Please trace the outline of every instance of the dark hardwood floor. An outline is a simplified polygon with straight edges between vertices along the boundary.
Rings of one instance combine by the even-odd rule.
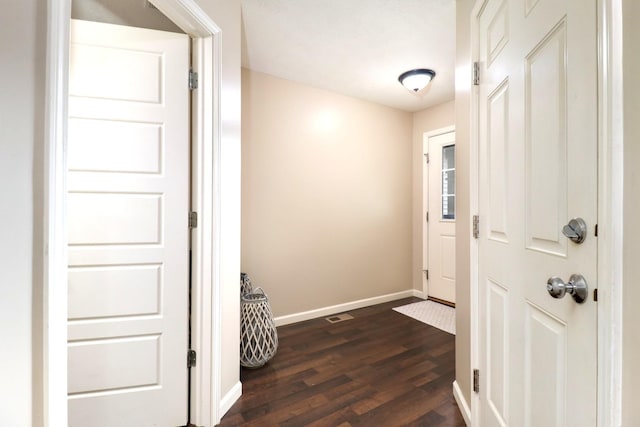
[[[414,426],[465,426],[452,394],[452,384],[454,380],[454,336],[393,311],[392,308],[420,300],[414,297],[348,312],[355,318],[332,324],[324,319],[317,319],[278,328],[279,346],[277,355],[264,367],[254,370],[242,369],[243,395],[222,420],[220,426],[356,426],[379,427]]]

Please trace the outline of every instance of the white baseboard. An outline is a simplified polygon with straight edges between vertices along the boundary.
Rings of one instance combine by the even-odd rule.
[[[412,292],[413,292],[413,296],[425,300],[427,299],[422,290],[413,289]]]
[[[239,381],[227,392],[220,402],[220,418],[222,418],[231,408],[236,401],[241,397],[242,393],[242,383]]]
[[[457,403],[466,425],[471,427],[471,412],[470,407],[467,402],[464,398],[463,394],[456,380],[453,383],[453,391],[454,397]]]
[[[275,322],[276,326],[281,326],[331,315],[365,307],[378,304],[414,296],[415,290],[407,290],[399,292],[350,302],[292,314],[283,316],[275,317]]]

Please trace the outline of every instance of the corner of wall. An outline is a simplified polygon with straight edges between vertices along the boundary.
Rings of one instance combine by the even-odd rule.
[[[456,5],[456,76],[455,101],[456,117],[455,121],[456,131],[456,152],[457,174],[456,185],[457,207],[457,218],[466,220],[460,220],[456,224],[456,380],[462,395],[467,402],[471,402],[471,340],[472,336],[471,325],[471,287],[470,267],[471,263],[470,242],[470,190],[471,178],[469,174],[470,168],[471,138],[471,90],[469,74],[471,63],[471,12],[476,0],[457,0]]]
[[[221,231],[220,240],[220,259],[219,272],[221,291],[220,299],[221,315],[221,351],[220,370],[221,378],[217,379],[220,383],[220,404],[234,400],[228,397],[241,390],[238,386],[240,370],[239,356],[240,324],[239,278],[240,274],[240,232],[241,210],[240,206],[241,172],[241,141],[240,137],[241,109],[241,11],[240,0],[195,0],[199,5],[222,29],[222,46],[221,87],[220,107],[223,111],[220,132],[221,145],[219,154],[222,158],[220,174],[221,197],[220,216]]]
[[[471,426],[471,411],[469,403],[465,398],[461,390],[457,381],[453,381],[453,392],[454,398],[457,404],[461,414],[467,426]]]
[[[237,400],[241,397],[242,393],[242,384],[239,380],[227,393],[222,396],[220,403],[220,417],[223,417],[231,408]]]

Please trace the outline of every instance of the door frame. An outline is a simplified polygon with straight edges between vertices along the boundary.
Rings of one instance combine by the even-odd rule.
[[[598,254],[597,264],[598,272],[598,322],[597,425],[601,427],[621,425],[622,397],[622,296],[623,284],[622,270],[623,214],[623,152],[622,53],[622,0],[597,0],[598,99],[597,107],[598,125]],[[479,263],[478,241],[469,235],[470,253],[470,296],[471,366],[468,374],[469,384],[473,383],[473,369],[478,368],[480,360],[479,348],[480,330],[478,263]],[[470,144],[470,216],[467,220],[471,225],[472,216],[478,213],[479,177],[479,136],[478,132],[479,94],[477,87],[471,85]],[[488,0],[476,0],[471,15],[471,65],[479,58],[479,32],[477,17]],[[471,391],[471,425],[477,426],[479,421],[479,395]]]
[[[148,0],[192,38],[192,66],[199,75],[199,88],[193,95],[191,122],[192,135],[191,208],[199,213],[200,219],[198,227],[192,231],[192,348],[198,352],[198,363],[191,371],[191,421],[198,425],[216,425],[220,419],[222,345],[221,340],[220,216],[221,198],[220,179],[221,163],[221,106],[222,30],[193,0]],[[71,0],[47,0],[47,27],[44,156],[44,244],[42,376],[43,380],[42,406],[44,426],[53,427],[68,424],[67,401],[67,310],[66,165],[68,95],[69,31],[71,12]]]
[[[423,225],[422,242],[422,274],[421,274],[423,286],[422,288],[423,298],[428,300],[428,290],[429,284],[425,277],[424,270],[424,259],[427,258],[427,267],[430,266],[428,249],[425,252],[425,242],[428,248],[429,234],[429,225],[427,221],[425,221],[426,214],[429,210],[429,197],[424,193],[429,191],[429,165],[423,161],[422,164],[423,183],[422,194],[422,214],[421,221]],[[453,125],[422,133],[423,134],[422,149],[423,156],[428,154],[429,140],[430,138],[439,136],[448,133],[455,132],[455,126]],[[425,181],[427,184],[427,188],[424,187]]]

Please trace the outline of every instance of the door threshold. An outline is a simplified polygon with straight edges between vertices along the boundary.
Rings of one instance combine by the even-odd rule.
[[[448,306],[454,308],[455,308],[455,303],[450,302],[445,300],[429,296],[426,300],[431,301]]]

